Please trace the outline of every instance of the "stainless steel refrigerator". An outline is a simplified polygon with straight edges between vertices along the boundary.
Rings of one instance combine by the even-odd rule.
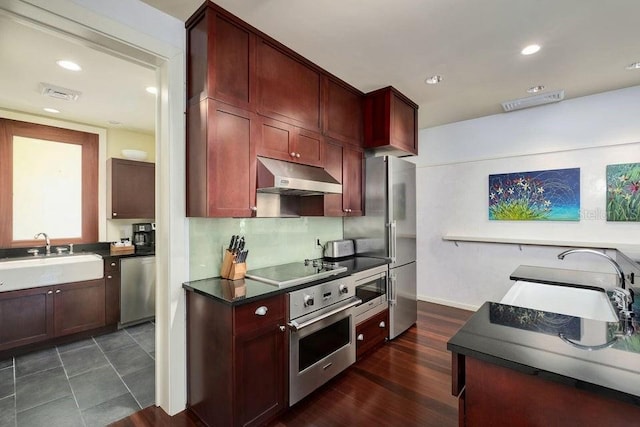
[[[392,156],[366,158],[365,193],[365,217],[344,217],[344,238],[356,240],[356,251],[361,255],[390,258],[387,295],[390,303],[390,338],[393,339],[413,325],[417,319],[416,262],[416,181],[415,164]]]

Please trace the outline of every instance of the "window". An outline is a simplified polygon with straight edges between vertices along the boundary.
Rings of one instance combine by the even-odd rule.
[[[0,119],[0,247],[19,247],[39,245],[32,237],[39,232],[46,232],[54,244],[98,242],[98,135],[54,127],[4,119]]]

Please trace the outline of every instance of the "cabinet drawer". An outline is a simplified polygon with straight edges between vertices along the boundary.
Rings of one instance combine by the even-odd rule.
[[[388,336],[388,310],[384,311],[357,325],[356,326],[356,354],[358,360],[364,354],[378,345],[383,343]]]
[[[279,322],[284,323],[285,315],[285,310],[284,295],[278,295],[278,296],[249,303],[235,308],[234,313],[234,335],[238,335],[260,329],[269,325],[277,325]]]
[[[105,275],[118,273],[120,270],[120,259],[116,257],[106,257],[108,258],[104,258],[104,269]]]

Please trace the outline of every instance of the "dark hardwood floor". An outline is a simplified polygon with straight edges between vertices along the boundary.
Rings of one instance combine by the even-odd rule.
[[[451,355],[446,349],[446,342],[466,321],[474,313],[467,311],[425,302],[418,302],[418,323],[395,340],[375,350],[359,362],[293,407],[283,416],[271,423],[270,427],[309,426],[354,426],[367,425],[439,427],[458,426],[457,399],[451,395]],[[194,417],[185,412],[170,418],[162,409],[152,406],[111,425],[117,427],[137,427],[160,426],[182,427],[203,426]]]

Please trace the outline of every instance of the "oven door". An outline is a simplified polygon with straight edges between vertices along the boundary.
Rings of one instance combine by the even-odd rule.
[[[383,311],[387,308],[387,267],[385,266],[382,268],[376,268],[375,271],[359,273],[354,280],[355,288],[355,295],[363,301],[355,310],[356,322],[357,324]]]
[[[289,322],[290,332],[290,348],[289,405],[293,405],[320,386],[355,362],[356,355],[355,334],[355,323],[352,309],[361,301],[354,297],[344,302],[337,304],[319,312],[311,314]]]

